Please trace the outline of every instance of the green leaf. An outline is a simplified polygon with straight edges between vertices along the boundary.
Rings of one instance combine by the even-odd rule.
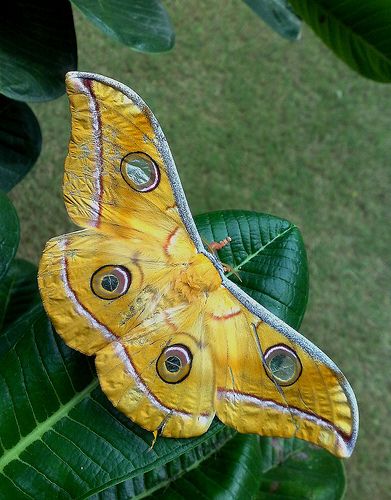
[[[90,359],[67,347],[53,331],[39,304],[9,325],[0,336],[0,398],[2,405],[0,416],[0,444],[3,454],[0,460],[0,475],[1,491],[6,498],[51,497],[62,499],[87,497],[109,488],[106,498],[128,498],[129,491],[142,496],[163,486],[190,469],[198,465],[220,447],[233,435],[232,431],[216,420],[205,435],[191,439],[169,439],[160,437],[151,451],[152,434],[142,429],[116,410],[101,391]],[[300,250],[298,235],[290,239],[298,230],[286,221],[265,215],[231,211],[214,213],[197,218],[203,233],[217,239],[227,236],[222,222],[228,226],[234,241],[231,249],[222,249],[221,254],[230,253],[224,261],[237,266],[247,260],[246,266],[252,266],[261,253],[271,268],[278,276],[279,266],[283,266],[285,279],[290,283],[302,276],[300,257],[305,260],[305,253]],[[224,482],[224,488],[249,488],[249,474],[244,456],[237,470],[231,469],[239,483],[233,482],[230,487],[228,475]],[[292,320],[290,309],[282,306],[278,314],[285,320]],[[267,301],[268,294],[259,292],[259,286],[254,292],[261,301]],[[216,462],[216,467],[225,472],[228,463],[222,459],[221,466]],[[246,285],[250,291],[253,282],[251,278]],[[209,217],[212,227],[208,227],[205,217]],[[275,291],[284,291],[278,285]],[[306,303],[301,300],[303,310]]]
[[[320,500],[336,500],[343,497],[346,483],[343,462],[324,450],[298,439],[291,439],[261,438],[262,460],[261,465],[261,484],[260,493],[258,498],[264,500],[268,499],[285,498],[300,500],[306,498]]]
[[[102,0],[98,2],[94,0],[71,0],[81,10],[84,15],[100,29],[107,34],[118,41],[136,50],[144,52],[162,52],[170,50],[174,46],[175,36],[174,31],[170,20],[168,14],[159,0],[134,0],[131,2],[124,0]]]
[[[346,0],[342,2],[337,0],[289,0],[295,11],[307,23],[329,48],[349,66],[364,76],[380,82],[391,82],[391,9],[389,0]]]
[[[11,189],[22,179],[35,163],[40,153],[42,140],[40,126],[34,114],[27,104],[15,101],[0,94],[0,189],[7,192]]]
[[[259,473],[259,465],[261,458],[258,436],[237,434],[235,438],[230,441],[218,452],[199,466],[179,478],[173,483],[155,493],[152,498],[160,499],[181,500],[185,498],[202,498],[206,499],[227,498],[238,500],[244,500],[256,498],[261,480]]]
[[[29,262],[22,259],[14,259],[11,264],[8,272],[0,284],[0,331],[4,328],[8,327],[11,323],[18,319],[27,311],[40,302],[40,296],[37,283],[37,270],[36,266]]]
[[[242,0],[276,32],[283,37],[289,40],[297,40],[301,34],[301,23],[298,17],[296,16],[287,0]]]
[[[0,191],[0,282],[7,272],[12,260],[14,257],[18,247],[19,241],[19,221],[15,210],[11,202],[8,198],[7,195]]]
[[[215,422],[207,433],[199,438],[178,440],[159,438],[151,451],[150,448],[153,436],[136,425],[115,409],[102,393],[88,358],[68,348],[53,331],[42,309],[39,305],[14,323],[0,336],[0,390],[2,405],[0,420],[0,446],[2,453],[0,460],[0,473],[1,491],[5,498],[41,498],[44,491],[48,497],[55,496],[60,499],[85,497],[123,480],[139,475],[164,464],[191,450],[226,429],[222,424]]]
[[[54,2],[30,2],[26,0],[15,0],[7,3],[2,16],[2,28],[0,32],[0,92],[13,99],[24,101],[44,101],[57,98],[65,92],[64,76],[67,71],[76,69],[77,63],[77,53],[76,40],[71,7],[67,0],[58,0]]]
[[[152,495],[154,499],[160,492],[155,491],[163,489],[166,495],[166,488],[170,486],[174,481],[177,485],[177,479],[182,478],[183,474],[196,468],[202,465],[205,460],[212,456],[210,462],[216,462],[216,452],[229,441],[237,433],[226,426],[223,430],[207,441],[163,466],[159,467],[133,479],[125,481],[113,487],[107,489],[89,498],[92,500],[108,500],[134,498],[132,497],[142,498]]]
[[[294,328],[298,328],[303,318],[308,298],[308,270],[306,254],[302,238],[298,228],[286,220],[265,214],[247,211],[232,210],[213,212],[197,216],[195,220],[202,237],[207,242],[224,240],[228,236],[232,237],[232,242],[217,253],[222,262],[229,265],[237,273],[240,279],[234,274],[227,275],[241,288],[258,302]]]

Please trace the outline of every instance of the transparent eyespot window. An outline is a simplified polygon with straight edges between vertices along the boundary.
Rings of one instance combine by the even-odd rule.
[[[119,284],[120,281],[116,275],[112,274],[106,274],[108,275],[104,275],[101,281],[101,284],[102,288],[109,292],[113,292],[118,288]]]
[[[302,365],[296,353],[290,348],[281,344],[272,347],[266,351],[264,356],[268,374],[270,378],[275,381],[280,385],[284,386],[291,385],[296,382],[300,375],[302,370]]]
[[[121,173],[124,179],[131,188],[139,192],[147,192],[156,188],[160,180],[160,172],[155,162],[145,153],[138,152],[136,153],[128,153],[121,161]]]
[[[190,373],[192,361],[192,355],[189,349],[185,346],[181,344],[177,344],[168,347],[163,350],[157,361],[156,369],[161,379],[166,382],[174,384],[183,381]]]
[[[182,368],[182,363],[181,359],[177,356],[169,356],[165,361],[165,366],[167,370],[171,373],[175,373],[181,370]]]
[[[95,295],[103,299],[110,300],[115,299],[125,294],[128,290],[131,283],[131,274],[129,270],[123,266],[108,265],[100,268],[94,273],[91,279],[91,288]]]

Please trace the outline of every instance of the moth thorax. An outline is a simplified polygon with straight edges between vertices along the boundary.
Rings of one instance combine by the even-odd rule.
[[[197,293],[204,292],[209,292],[217,289],[221,284],[222,280],[217,270],[208,258],[202,254],[196,254],[189,265],[178,277],[175,283],[175,288],[190,301]]]

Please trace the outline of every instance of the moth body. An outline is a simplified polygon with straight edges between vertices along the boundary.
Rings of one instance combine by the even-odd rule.
[[[179,275],[174,284],[175,289],[190,302],[195,294],[199,294],[201,292],[207,293],[215,291],[221,286],[222,282],[221,276],[208,257],[201,253],[197,253],[186,267]]]

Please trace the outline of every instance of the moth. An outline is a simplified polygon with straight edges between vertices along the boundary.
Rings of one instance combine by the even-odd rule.
[[[94,357],[101,387],[114,406],[143,428],[168,437],[190,437],[205,434],[215,416],[241,433],[256,433],[264,436],[297,437],[323,447],[339,457],[349,457],[354,447],[358,431],[358,412],[355,397],[347,380],[334,363],[316,346],[256,302],[225,276],[223,266],[212,249],[205,248],[191,215],[167,142],[155,117],[140,97],[125,85],[97,74],[72,72],[65,77],[73,121],[64,177],[64,199],[69,216],[82,230],[50,239],[46,246],[39,266],[39,286],[45,308],[57,331],[69,346]]]

